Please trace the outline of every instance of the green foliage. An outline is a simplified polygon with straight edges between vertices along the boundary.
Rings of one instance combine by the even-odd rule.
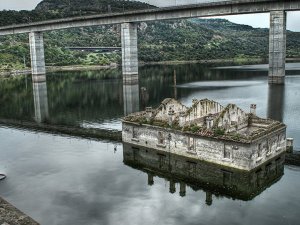
[[[177,121],[173,122],[173,124],[169,127],[172,129],[177,130],[181,130],[181,126],[180,128],[178,121]]]
[[[201,129],[201,127],[197,126],[199,125],[193,124],[189,126],[184,126],[182,129],[183,132],[187,132],[198,133]]]
[[[148,123],[146,118],[144,117],[142,117],[138,119],[138,122],[141,126],[143,124],[147,124]]]
[[[225,130],[221,128],[216,128],[212,131],[214,132],[214,136],[221,136],[225,134]]]
[[[195,124],[193,124],[192,126],[191,124],[190,130],[192,133],[196,133],[199,132],[200,128],[200,127]]]
[[[168,127],[169,126],[167,122],[165,121],[154,120],[153,123],[154,126],[164,127]]]
[[[232,138],[234,140],[239,141],[241,139],[241,135],[237,133],[233,135]]]

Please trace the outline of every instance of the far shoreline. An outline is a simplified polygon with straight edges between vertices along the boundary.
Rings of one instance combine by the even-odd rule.
[[[157,65],[173,65],[194,64],[218,64],[239,65],[254,64],[267,63],[266,59],[258,58],[245,58],[238,59],[234,58],[232,59],[219,59],[205,60],[175,61],[171,61],[149,62],[139,62],[140,66]],[[79,65],[57,66],[46,66],[46,72],[55,72],[76,71],[88,71],[108,69],[113,69],[117,68],[121,66],[120,64],[112,64],[110,65]],[[17,70],[12,69],[10,70],[0,70],[0,78],[3,77],[5,78],[31,74],[30,67],[25,69]],[[300,62],[300,58],[287,58],[285,62]]]

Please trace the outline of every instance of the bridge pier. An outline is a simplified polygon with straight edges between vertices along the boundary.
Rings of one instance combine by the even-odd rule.
[[[285,72],[286,50],[286,11],[271,11],[270,16],[270,22],[269,45],[269,84],[284,84],[285,78]]]
[[[44,46],[43,39],[43,34],[40,32],[32,32],[30,33],[29,34],[29,42],[30,48],[31,64],[32,76],[33,82],[44,82],[46,79],[46,75],[45,77],[46,72],[45,65]]]
[[[137,37],[137,24],[135,23],[125,23],[121,24],[121,30],[122,52],[122,66],[123,78],[123,82],[127,84],[137,84],[138,82],[138,58]]]

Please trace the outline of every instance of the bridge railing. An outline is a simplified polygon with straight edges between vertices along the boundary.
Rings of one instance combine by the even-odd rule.
[[[158,0],[143,0],[143,2],[145,2],[149,4],[157,5],[162,7],[165,6],[178,6],[185,5],[196,4],[207,3],[218,2],[227,1],[225,0],[172,0],[164,3],[164,1]]]

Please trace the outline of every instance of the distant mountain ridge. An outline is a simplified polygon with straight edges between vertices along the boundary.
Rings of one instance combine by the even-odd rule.
[[[104,13],[115,12],[119,12],[133,10],[138,10],[142,9],[153,8],[154,6],[141,2],[137,1],[107,0],[45,0],[36,5],[35,11],[44,12],[49,12],[56,13],[58,12],[63,13],[66,15],[87,14]]]
[[[6,10],[0,11],[0,26],[4,26],[12,24],[28,23],[33,22],[46,20],[78,16],[98,14],[111,13],[121,12],[126,11],[131,11],[144,9],[155,8],[156,7],[142,2],[136,1],[110,0],[44,0],[38,4],[34,10],[30,11],[20,10],[22,11]]]

